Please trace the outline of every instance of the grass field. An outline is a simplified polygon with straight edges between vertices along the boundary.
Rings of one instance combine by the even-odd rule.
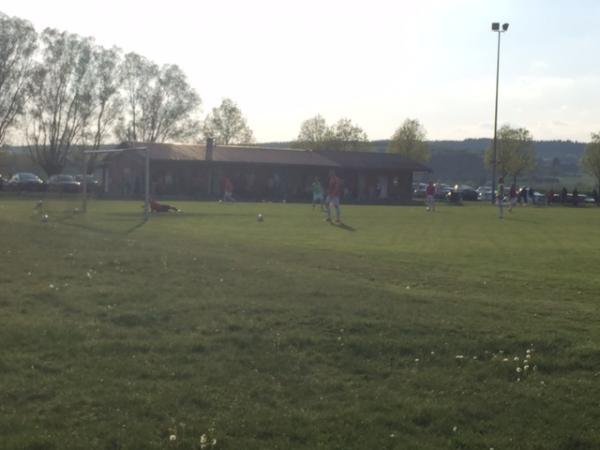
[[[491,205],[443,206],[433,215],[421,207],[344,206],[344,227],[328,225],[307,205],[179,203],[185,214],[156,216],[142,225],[139,202],[94,202],[87,215],[65,213],[57,199],[48,203],[50,220],[43,224],[33,209],[35,201],[0,200],[0,449],[491,449],[600,449],[600,278],[600,208],[519,208],[501,223]],[[259,211],[266,221],[256,222]]]

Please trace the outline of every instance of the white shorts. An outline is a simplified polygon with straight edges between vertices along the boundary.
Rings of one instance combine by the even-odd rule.
[[[323,200],[323,195],[321,194],[313,194],[313,203],[322,202]]]
[[[340,200],[338,196],[334,197],[328,196],[326,200],[326,201],[328,205],[332,205],[335,207],[339,207],[340,203]]]

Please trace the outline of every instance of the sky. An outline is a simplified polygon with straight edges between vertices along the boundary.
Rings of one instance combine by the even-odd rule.
[[[179,64],[202,99],[204,116],[226,96],[237,102],[259,142],[294,140],[303,121],[320,114],[331,124],[344,117],[361,126],[372,140],[389,138],[405,118],[416,118],[424,125],[429,140],[493,137],[496,76],[497,33],[491,32],[491,21],[511,24],[501,39],[498,123],[527,128],[535,139],[589,140],[591,132],[600,132],[600,1],[594,0],[241,0],[0,0],[0,12],[30,20],[39,32],[47,26],[94,38],[98,44],[138,53],[160,64]]]

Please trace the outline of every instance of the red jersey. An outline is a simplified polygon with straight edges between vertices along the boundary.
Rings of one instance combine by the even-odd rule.
[[[233,184],[229,178],[225,176],[223,184],[224,186],[224,190],[227,192],[232,192],[233,190]]]
[[[433,184],[429,184],[426,189],[426,195],[434,195],[435,193],[435,186],[434,188]]]
[[[341,185],[341,181],[337,176],[333,175],[329,178],[328,191],[328,196],[331,197],[340,197]]]
[[[512,198],[516,198],[517,196],[516,189],[514,185],[511,185],[511,187],[509,191],[509,197]]]

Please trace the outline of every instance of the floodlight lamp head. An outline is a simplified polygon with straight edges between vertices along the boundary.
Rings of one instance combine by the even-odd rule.
[[[509,23],[504,23],[502,26],[503,31],[507,31],[509,27]]]
[[[500,25],[498,22],[493,22],[495,23],[492,23],[491,27],[492,31],[499,31]]]

